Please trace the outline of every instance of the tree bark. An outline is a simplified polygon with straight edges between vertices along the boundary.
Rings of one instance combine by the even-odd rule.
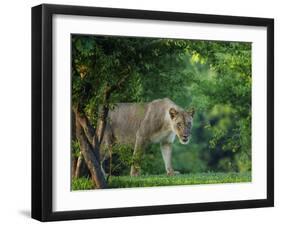
[[[89,121],[88,118],[79,112],[78,107],[74,107],[76,108],[73,108],[73,112],[74,110],[76,121],[77,119],[84,130],[85,134],[86,135],[88,140],[91,141],[92,141],[94,136],[95,136],[95,129],[91,126]]]
[[[72,157],[72,167],[71,172],[72,178],[75,178],[77,166],[77,162],[78,158],[73,156]]]
[[[91,178],[93,183],[96,187],[97,188],[106,188],[107,186],[105,179],[102,173],[100,163],[95,154],[93,148],[85,134],[84,130],[81,125],[77,116],[79,115],[76,115],[76,135],[80,143],[81,152],[82,152],[85,162],[91,174]]]
[[[82,154],[82,152],[79,157],[72,157],[72,178],[88,177],[91,176],[91,175],[86,164]]]
[[[93,140],[93,145],[99,149],[100,145],[102,141],[106,126],[107,120],[106,121],[108,114],[109,108],[105,105],[104,105],[100,113],[97,127],[95,136]]]
[[[79,178],[81,175],[83,160],[82,154],[80,154],[80,155],[77,159],[75,173],[74,177],[75,175],[75,178]]]
[[[97,161],[100,161],[99,144],[99,142],[97,142],[98,136],[97,138],[96,130],[91,125],[87,117],[83,114],[79,112],[78,107],[76,107],[72,109],[75,113],[76,122],[81,126],[88,141],[91,145],[93,150],[93,152]],[[76,127],[76,137],[78,132],[79,133],[77,124]]]

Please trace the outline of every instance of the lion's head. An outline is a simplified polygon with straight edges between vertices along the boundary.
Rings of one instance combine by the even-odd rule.
[[[169,109],[169,113],[171,120],[171,126],[173,131],[177,136],[181,144],[188,144],[189,141],[191,137],[191,132],[193,120],[193,118],[195,111],[193,108],[185,111],[181,110],[176,110],[175,108],[171,108]]]

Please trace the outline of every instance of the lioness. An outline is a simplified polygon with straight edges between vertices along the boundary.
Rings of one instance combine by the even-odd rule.
[[[141,157],[148,143],[160,143],[160,146],[165,166],[166,171],[168,175],[174,175],[171,159],[172,153],[172,144],[176,136],[177,136],[181,144],[187,144],[190,140],[192,124],[195,109],[185,110],[178,106],[168,98],[154,100],[149,103],[142,104],[138,103],[120,103],[111,111],[109,111],[108,118],[108,122],[105,131],[102,146],[107,146],[115,143],[131,145],[134,147],[133,160],[130,175],[132,176],[136,176],[140,174],[140,163]],[[103,157],[107,155],[102,152]]]

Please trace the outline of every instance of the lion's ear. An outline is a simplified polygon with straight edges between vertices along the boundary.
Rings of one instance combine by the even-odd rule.
[[[171,119],[174,119],[178,113],[176,110],[177,109],[171,108],[170,108],[169,112]]]
[[[195,109],[193,107],[189,109],[188,108],[187,113],[191,115],[191,117],[193,117],[195,113]]]

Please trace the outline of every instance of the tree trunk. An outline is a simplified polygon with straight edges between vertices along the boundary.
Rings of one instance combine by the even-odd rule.
[[[130,67],[127,68],[129,69],[125,71],[126,73],[116,84],[112,86],[108,86],[105,90],[104,97],[103,106],[100,113],[96,129],[91,126],[89,120],[84,114],[80,114],[78,106],[79,105],[73,106],[73,109],[76,127],[76,138],[79,140],[81,152],[82,153],[87,166],[90,172],[92,178],[93,184],[95,184],[97,188],[104,188],[107,186],[106,181],[103,174],[101,170],[100,161],[100,147],[104,134],[106,126],[108,113],[109,110],[108,103],[111,93],[122,87],[129,76]],[[80,163],[78,160],[78,167]]]
[[[88,169],[82,154],[81,152],[80,155],[77,159],[75,167],[74,176],[76,178],[84,177],[88,177],[90,174],[90,173]]]
[[[75,178],[77,166],[77,162],[78,158],[73,156],[72,157],[72,167],[71,172],[72,178]]]
[[[79,178],[81,175],[82,168],[83,164],[83,158],[81,153],[77,160],[75,172],[75,178]]]
[[[76,135],[78,140],[79,140],[81,151],[83,155],[86,164],[91,174],[91,176],[93,184],[95,184],[96,188],[106,188],[107,186],[105,179],[102,173],[100,163],[93,148],[86,135],[85,132],[80,123],[81,120],[79,120],[80,116],[76,113]]]
[[[98,162],[99,161],[100,161],[99,145],[97,133],[96,135],[96,131],[91,125],[87,117],[82,114],[78,111],[78,107],[74,109],[76,121],[80,124],[88,141],[91,145],[93,150],[93,152]],[[76,137],[77,135],[77,124],[76,126]]]

